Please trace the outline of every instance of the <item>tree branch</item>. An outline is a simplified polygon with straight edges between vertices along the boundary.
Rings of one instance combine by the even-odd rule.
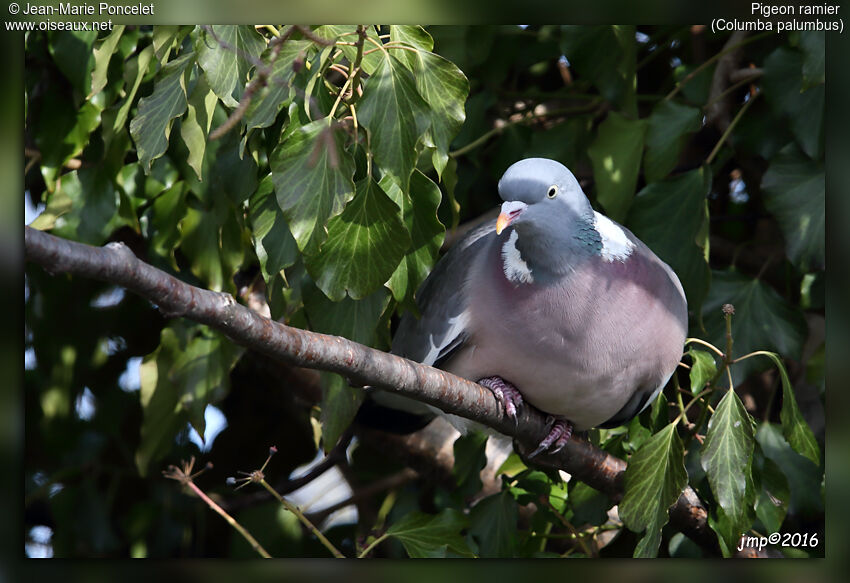
[[[371,385],[433,405],[446,412],[471,419],[513,437],[523,451],[530,452],[547,433],[546,416],[532,407],[522,407],[517,423],[503,415],[495,397],[484,387],[441,370],[361,345],[343,338],[293,328],[268,319],[237,303],[231,295],[194,287],[141,261],[122,243],[110,243],[100,248],[70,241],[27,227],[25,231],[25,251],[27,260],[40,264],[51,274],[69,273],[117,284],[151,301],[167,317],[184,317],[221,331],[236,343],[294,365],[339,373],[360,386]],[[609,495],[615,501],[622,497],[626,462],[574,436],[558,453],[539,455],[535,463],[565,470],[575,478]],[[707,513],[696,494],[688,487],[671,510],[671,520],[681,531],[704,547],[717,549],[716,539],[707,524]]]

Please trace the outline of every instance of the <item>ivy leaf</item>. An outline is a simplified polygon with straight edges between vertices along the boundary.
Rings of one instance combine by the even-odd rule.
[[[154,48],[150,45],[139,53],[138,59],[132,59],[128,60],[125,70],[125,82],[129,84],[132,82],[132,86],[118,108],[114,121],[111,128],[104,128],[105,134],[108,132],[114,135],[118,134],[124,130],[126,120],[138,89],[149,67],[154,55]]]
[[[786,118],[794,136],[804,152],[811,158],[818,158],[823,154],[825,85],[820,84],[803,91],[803,55],[798,51],[785,47],[779,47],[765,59],[762,83],[764,94],[768,102],[776,112]]]
[[[636,53],[635,26],[584,26],[570,25],[561,27],[561,49],[578,75],[595,85],[605,100],[615,104],[632,116],[637,116],[635,85]]]
[[[256,191],[251,197],[249,203],[249,213],[248,217],[252,227],[253,243],[265,281],[269,286],[275,274],[281,273],[284,269],[293,265],[298,257],[298,251],[296,243],[289,230],[282,212],[273,194],[274,187],[271,176],[267,176],[260,184]]]
[[[190,270],[204,282],[208,288],[217,291],[225,289],[235,291],[232,276],[241,261],[243,252],[241,242],[241,229],[233,207],[218,205],[206,212],[189,206],[181,223],[181,237],[180,248],[191,261]]]
[[[116,25],[108,36],[100,42],[98,46],[93,50],[94,62],[94,68],[91,74],[91,88],[87,98],[88,99],[101,91],[106,86],[107,80],[107,71],[112,55],[115,51],[125,27],[124,25]]]
[[[271,169],[278,201],[300,250],[306,255],[314,255],[327,237],[326,225],[329,219],[342,212],[344,205],[354,196],[355,188],[352,179],[354,172],[353,161],[343,148],[343,135],[333,127],[331,119],[325,118],[310,123],[289,134],[272,154]]]
[[[768,532],[779,532],[788,510],[790,497],[790,491],[788,481],[779,466],[762,452],[761,448],[757,448],[753,461],[754,477],[758,494],[754,507],[756,515]]]
[[[592,163],[596,184],[597,198],[609,217],[622,223],[632,204],[636,187],[647,124],[646,120],[631,120],[616,112],[611,112],[606,119],[599,127],[597,137],[587,151]]]
[[[421,51],[429,52],[433,51],[434,42],[432,37],[423,27],[416,25],[390,25],[390,41],[394,43],[401,43]],[[399,57],[412,71],[414,68],[419,55],[411,51],[404,50],[400,52]]]
[[[202,181],[202,169],[207,142],[207,137],[211,124],[217,100],[216,96],[210,89],[204,77],[202,75],[197,81],[187,104],[188,112],[180,127],[181,136],[189,151],[187,162],[197,174],[198,179]]]
[[[473,496],[480,491],[482,484],[480,478],[480,472],[487,464],[486,448],[488,437],[483,431],[471,431],[455,439],[453,446],[454,457],[455,461],[452,472],[457,488],[454,492],[463,498]]]
[[[95,60],[92,48],[97,38],[97,31],[51,31],[48,35],[48,48],[55,63],[64,76],[70,81],[74,88],[82,97],[91,94],[92,72],[95,65]]]
[[[676,272],[683,286],[691,310],[698,310],[708,290],[710,272],[700,240],[700,235],[708,221],[706,199],[710,185],[708,176],[703,167],[681,175],[648,185],[639,192],[629,213],[627,223],[636,235]],[[670,224],[676,224],[676,229],[669,229]]]
[[[160,459],[170,450],[175,435],[185,427],[186,419],[190,421],[200,435],[204,435],[204,414],[207,404],[219,400],[229,391],[229,373],[244,350],[205,326],[176,321],[162,330],[158,348],[144,359],[140,369],[141,390],[140,395],[143,416],[140,442],[135,457],[138,470],[144,476],[152,463]]]
[[[507,490],[496,494],[492,495],[480,501],[470,510],[470,534],[478,544],[478,556],[485,558],[505,558],[515,556],[517,551],[518,543],[517,529],[518,513],[518,506],[516,501]]]
[[[791,383],[784,365],[778,354],[767,352],[762,353],[772,360],[779,370],[781,379],[783,400],[780,416],[784,437],[795,451],[812,461],[816,465],[820,465],[820,450],[812,431],[804,419],[798,407]]]
[[[759,350],[772,350],[791,358],[799,358],[807,330],[806,322],[799,308],[789,304],[772,288],[757,279],[751,279],[733,271],[713,271],[711,288],[703,305],[702,314],[708,340],[717,346],[725,346],[726,328],[724,316],[721,309],[723,304],[730,303],[735,306],[735,314],[732,319],[733,353],[738,356]],[[751,358],[735,364],[730,368],[734,385],[739,385],[748,375],[767,369],[766,362]]]
[[[52,192],[55,188],[57,178],[61,173],[66,162],[81,153],[89,143],[91,134],[101,122],[102,118],[100,108],[90,101],[86,102],[77,110],[67,96],[56,92],[48,92],[43,98],[35,128],[34,137],[36,145],[42,156],[41,169],[48,191]]]
[[[417,91],[413,75],[397,58],[385,51],[381,51],[382,57],[378,66],[373,73],[363,84],[363,94],[358,103],[358,120],[370,133],[370,146],[377,166],[396,181],[404,193],[408,192],[410,176],[415,166],[418,155],[417,145],[429,126],[428,106]]]
[[[761,185],[765,206],[778,221],[786,241],[786,252],[790,260],[803,271],[823,269],[825,262],[825,173],[822,165],[811,160],[791,144],[778,153],[770,162],[770,166],[763,176]]]
[[[649,438],[631,458],[624,477],[625,494],[619,505],[619,515],[629,529],[637,533],[647,531],[635,550],[635,557],[656,556],[661,540],[661,530],[668,520],[667,510],[678,498],[687,483],[687,473],[683,463],[684,449],[682,443],[675,429],[675,423],[671,423]]]
[[[752,524],[748,524],[748,509],[755,501],[755,491],[747,485],[752,479],[752,459],[754,443],[753,421],[734,390],[728,390],[717,406],[709,421],[707,436],[700,451],[702,467],[705,471],[712,491],[725,515],[731,523],[732,538],[725,541],[728,547],[734,547],[741,533],[745,532]]]
[[[407,51],[414,60],[413,69],[417,90],[430,108],[429,116],[431,125],[428,134],[435,148],[431,161],[440,178],[448,162],[449,146],[465,121],[464,105],[469,93],[469,82],[461,70],[454,64],[440,56],[419,50],[414,54]]]
[[[783,436],[783,432],[779,425],[767,422],[761,422],[756,433],[756,438],[766,458],[774,462],[781,470],[787,479],[790,490],[789,512],[804,515],[818,514],[823,512],[822,486],[824,474],[823,469],[809,459],[794,451]]]
[[[803,81],[802,90],[805,91],[817,85],[824,83],[825,79],[825,31],[801,31],[799,39],[800,47],[803,53],[803,62],[802,69]]]
[[[88,167],[62,175],[57,183],[61,186],[62,195],[57,199],[57,208],[49,210],[55,213],[52,229],[54,235],[94,245],[102,245],[112,232],[121,225],[128,224],[127,220],[119,215],[120,195],[116,190],[110,176],[99,167]],[[70,207],[65,213],[65,201],[70,198]],[[45,226],[38,223],[37,227]]]
[[[302,287],[304,306],[312,330],[326,334],[341,336],[365,345],[374,345],[378,323],[389,302],[389,294],[382,288],[362,299],[357,301],[347,297],[338,302],[330,301],[315,285],[309,284],[309,279]],[[350,425],[365,395],[363,390],[350,387],[343,377],[330,373],[323,373],[321,412],[323,447],[327,452],[336,444],[340,436]]]
[[[646,152],[644,158],[644,170],[647,182],[654,182],[663,178],[676,166],[681,152],[690,134],[700,129],[703,115],[699,109],[668,100],[662,100],[654,107],[649,119],[646,140]]]
[[[394,272],[386,283],[396,300],[410,309],[415,309],[414,294],[433,266],[436,259],[445,234],[445,229],[437,217],[441,196],[439,188],[427,177],[416,169],[411,178],[410,196],[405,195],[398,186],[387,175],[382,178],[379,185],[402,210],[403,219],[411,238],[410,247]]]
[[[688,352],[692,362],[689,375],[691,392],[695,395],[704,389],[706,385],[714,376],[717,370],[716,362],[713,355],[709,352],[691,347]]]
[[[163,154],[167,147],[173,119],[182,115],[187,109],[186,84],[186,74],[191,72],[190,66],[194,59],[193,53],[188,53],[168,63],[163,69],[155,83],[153,92],[150,96],[140,99],[137,113],[130,123],[130,132],[135,142],[139,159],[146,174],[150,172],[151,162]]]
[[[227,107],[237,107],[241,98],[250,71],[255,65],[266,46],[265,39],[251,26],[215,25],[210,27],[211,33],[206,29],[202,29],[194,45],[198,56],[198,63],[203,71],[210,87]]]
[[[272,66],[272,70],[264,87],[253,97],[245,115],[245,121],[247,129],[268,127],[273,124],[280,110],[292,97],[294,91],[291,85],[297,74],[294,67],[297,59],[306,60],[315,50],[315,45],[310,41],[288,39],[281,47],[277,58]]]
[[[473,554],[460,532],[466,527],[467,520],[461,513],[453,509],[446,509],[436,515],[428,515],[418,512],[409,513],[402,519],[387,530],[387,536],[395,538],[400,541],[411,558],[420,558],[445,557],[449,551],[457,555],[471,558]]]
[[[328,237],[320,252],[306,260],[307,269],[319,288],[332,300],[339,301],[347,294],[354,299],[362,298],[378,289],[392,274],[412,242],[400,217],[400,210],[386,194],[369,177],[357,183],[357,193],[341,213],[328,222]]]

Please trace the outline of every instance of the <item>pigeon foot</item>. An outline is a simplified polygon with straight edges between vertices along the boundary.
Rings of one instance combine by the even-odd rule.
[[[571,422],[563,418],[550,417],[549,423],[551,427],[546,437],[542,440],[538,446],[528,457],[532,458],[545,451],[551,453],[555,453],[561,450],[569,440],[573,431],[573,426]]]
[[[518,389],[512,384],[497,376],[479,379],[478,383],[491,391],[502,406],[504,411],[507,416],[517,422],[517,408],[523,404],[522,396]]]

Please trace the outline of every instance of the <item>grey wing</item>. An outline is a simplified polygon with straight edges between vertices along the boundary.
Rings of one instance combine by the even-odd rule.
[[[408,312],[404,314],[393,339],[392,353],[433,366],[439,366],[468,340],[467,300],[463,290],[468,271],[477,255],[485,250],[487,243],[495,234],[495,221],[490,221],[473,230],[454,246],[439,262],[417,292],[417,302],[421,315],[420,319]]]

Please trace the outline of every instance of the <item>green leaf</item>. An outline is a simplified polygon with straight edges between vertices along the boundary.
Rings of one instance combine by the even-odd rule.
[[[156,255],[168,260],[173,269],[177,270],[178,268],[174,253],[180,240],[181,232],[179,226],[186,214],[187,210],[185,199],[186,189],[185,182],[179,181],[157,197],[152,204],[149,216],[151,227],[150,245]]]
[[[768,532],[779,532],[788,510],[790,498],[790,490],[788,481],[777,464],[762,453],[759,447],[753,460],[754,476],[758,496],[755,502],[755,513]]]
[[[211,90],[202,75],[197,81],[187,104],[188,110],[186,117],[181,121],[181,136],[189,151],[187,162],[197,174],[198,179],[202,181],[202,168],[209,130],[212,122],[212,118],[217,101],[215,94]]]
[[[363,299],[357,301],[347,298],[337,302],[330,301],[320,290],[306,282],[302,289],[305,308],[311,329],[321,333],[341,336],[365,345],[373,345],[376,337],[376,329],[381,315],[387,306],[389,298],[385,290],[381,289]]]
[[[227,107],[236,107],[243,93],[249,72],[255,65],[266,46],[264,38],[251,26],[239,25],[215,25],[201,31],[194,45],[198,56],[198,63],[203,71],[210,87]]]
[[[824,475],[823,468],[794,451],[783,436],[783,432],[779,425],[762,421],[756,433],[756,438],[765,456],[776,464],[787,478],[791,493],[788,512],[792,514],[805,515],[816,515],[823,512],[824,506],[822,483]]]
[[[517,503],[508,491],[492,495],[480,501],[470,511],[470,533],[478,544],[478,556],[485,558],[508,558],[516,555],[518,544],[517,530],[518,512]]]
[[[455,65],[442,57],[431,52],[433,48],[433,39],[421,26],[390,26],[390,41],[404,44],[418,51],[403,50],[396,53],[398,57],[414,74],[417,91],[430,107],[429,117],[432,125],[424,137],[424,144],[433,148],[432,163],[440,178],[449,160],[448,154],[449,146],[463,124],[465,118],[464,105],[469,92],[469,83],[462,71]]]
[[[469,93],[469,82],[461,70],[451,62],[437,55],[419,50],[415,54],[402,50],[414,60],[413,69],[417,90],[430,108],[429,114],[431,126],[427,133],[435,147],[431,162],[440,177],[448,162],[449,147],[465,120],[464,104]]]
[[[353,161],[343,148],[343,135],[331,125],[332,120],[326,118],[309,123],[290,134],[273,152],[271,164],[272,174],[278,201],[300,250],[306,255],[314,255],[327,237],[326,221],[342,212],[344,206],[354,195],[355,188],[352,179],[354,172]]]
[[[208,288],[217,291],[227,289],[235,292],[232,276],[241,261],[243,252],[241,242],[241,229],[234,209],[228,205],[219,205],[207,212],[189,206],[181,223],[181,237],[180,248],[191,261],[191,271],[204,282]]]
[[[390,41],[394,43],[402,43],[411,47],[418,49],[417,53],[405,50],[399,51],[399,58],[413,71],[419,51],[429,52],[433,51],[434,42],[432,37],[423,27],[416,25],[390,25]]]
[[[115,51],[125,27],[124,25],[116,25],[108,36],[100,42],[98,46],[93,50],[94,62],[94,68],[91,75],[91,88],[87,98],[88,99],[101,91],[106,86],[107,80],[107,71],[112,55]]]
[[[615,104],[633,118],[637,116],[635,85],[636,53],[635,26],[584,26],[570,25],[561,27],[561,49],[580,80],[586,80],[596,86],[604,99]]]
[[[409,308],[415,309],[414,294],[433,266],[444,238],[445,229],[436,216],[441,197],[440,189],[427,177],[416,169],[411,178],[410,197],[406,196],[394,182],[385,175],[379,184],[384,190],[402,210],[404,222],[410,235],[412,243],[398,267],[386,283],[396,300]]]
[[[245,114],[245,121],[247,129],[267,127],[273,124],[281,108],[285,106],[291,99],[295,92],[292,85],[297,73],[294,67],[297,60],[306,61],[315,50],[315,45],[310,41],[293,40],[289,39],[281,47],[277,58],[273,64],[271,72],[264,87],[254,96]],[[268,54],[263,57],[266,61],[270,58]]]
[[[786,252],[790,260],[803,271],[823,269],[825,265],[825,174],[823,165],[809,159],[792,144],[783,149],[770,161],[770,165],[763,176],[761,185],[765,207],[778,220],[786,242]]]
[[[815,86],[825,82],[825,32],[821,31],[802,31],[800,34],[800,47],[803,53],[803,62],[802,69],[803,81],[802,90],[805,91]]]
[[[151,162],[166,152],[173,119],[183,115],[187,108],[186,85],[186,75],[191,72],[190,66],[193,61],[194,53],[188,53],[169,62],[163,69],[154,85],[153,94],[140,100],[137,113],[130,123],[130,132],[136,144],[138,157],[146,173],[150,172]]]
[[[408,191],[409,180],[418,156],[417,145],[429,126],[428,106],[417,91],[412,73],[395,57],[387,52],[381,51],[382,58],[379,65],[370,77],[363,82],[363,94],[358,103],[358,120],[369,131],[371,148],[376,165],[385,173],[391,175],[404,192]]]
[[[772,288],[757,279],[751,279],[733,271],[712,271],[712,284],[702,310],[707,339],[716,346],[725,346],[726,328],[722,305],[730,302],[736,310],[732,319],[733,355],[738,356],[759,350],[772,350],[789,357],[799,359],[807,329],[806,322],[799,308],[789,304]],[[738,386],[750,374],[767,369],[765,361],[750,358],[731,366],[734,386]]]
[[[763,89],[765,97],[777,113],[785,116],[796,139],[805,153],[814,160],[823,155],[825,86],[821,84],[804,91],[802,74],[803,56],[800,52],[786,47],[779,47],[766,58],[764,64]]]
[[[733,538],[725,541],[727,546],[734,547],[741,533],[749,529],[751,525],[748,521],[748,509],[755,502],[755,492],[747,486],[752,477],[752,460],[754,441],[753,421],[734,390],[728,390],[717,406],[709,421],[707,434],[701,449],[701,464],[707,475],[711,489],[717,501],[732,525]]]
[[[473,554],[460,532],[466,527],[467,520],[461,513],[453,509],[446,509],[436,515],[428,515],[418,512],[411,512],[387,530],[387,536],[395,538],[400,541],[411,558],[419,558],[446,557],[449,551],[458,555],[472,558]]]
[[[454,456],[454,465],[451,471],[457,487],[454,492],[464,499],[476,495],[480,490],[482,485],[479,473],[487,464],[486,448],[488,437],[486,433],[479,431],[471,431],[456,439],[453,446]]]
[[[312,330],[326,334],[341,336],[362,344],[371,346],[375,344],[376,328],[389,300],[389,296],[385,289],[379,289],[374,293],[358,301],[345,297],[342,301],[336,302],[331,301],[315,286],[305,282],[302,289],[305,310]],[[323,448],[328,451],[335,445],[342,433],[347,429],[354,417],[364,397],[363,390],[350,387],[341,376],[323,373],[321,413]]]
[[[86,102],[77,110],[67,96],[57,92],[48,92],[42,99],[34,134],[35,143],[41,154],[41,172],[49,191],[54,191],[56,178],[60,175],[66,162],[81,153],[90,142],[90,135],[101,122],[101,109],[92,102]]]
[[[597,198],[609,217],[621,223],[628,212],[633,200],[638,177],[647,124],[646,120],[631,120],[616,112],[610,112],[607,118],[599,127],[597,137],[587,151],[592,163],[596,185]]]
[[[709,186],[709,178],[703,167],[681,175],[645,186],[637,195],[628,216],[627,224],[634,233],[676,272],[684,288],[690,309],[698,311],[708,289],[710,272],[700,240],[700,235],[708,221],[706,202]],[[669,227],[675,223],[675,230]]]
[[[140,441],[135,458],[138,471],[145,476],[150,465],[163,457],[171,448],[175,435],[184,428],[188,418],[200,435],[204,435],[204,412],[208,404],[222,398],[229,390],[229,373],[243,350],[209,328],[177,320],[162,330],[158,348],[144,359],[140,371],[141,386],[140,397],[143,416]]]
[[[120,203],[120,196],[114,187],[111,177],[100,168],[90,167],[62,175],[57,183],[61,188],[62,194],[52,212],[56,212],[51,231],[57,236],[95,245],[102,245],[114,230],[128,222],[117,213]],[[64,213],[66,196],[71,202],[71,208]]]
[[[631,457],[624,478],[625,495],[619,505],[619,515],[629,529],[637,533],[647,531],[635,550],[635,556],[653,556],[657,554],[661,538],[661,529],[668,521],[668,509],[678,498],[687,483],[687,474],[683,463],[684,448],[676,430],[676,423],[670,423],[644,443],[640,449]]]
[[[691,392],[696,394],[703,390],[708,382],[713,378],[717,370],[716,362],[713,355],[709,352],[691,347],[688,352],[692,362],[689,375]]]
[[[282,273],[284,269],[293,265],[298,257],[298,251],[296,243],[290,232],[273,192],[274,186],[270,175],[262,180],[256,191],[250,198],[248,218],[252,226],[253,241],[255,250],[267,285],[271,284],[274,275]]]
[[[196,27],[192,26],[165,25],[156,25],[153,29],[152,43],[151,46],[157,60],[164,65],[169,55],[172,48],[179,46],[184,37]]]
[[[319,288],[332,300],[338,301],[348,295],[354,299],[362,298],[378,289],[393,273],[410,245],[410,238],[400,216],[400,210],[393,202],[369,177],[357,183],[357,194],[346,206],[343,212],[328,222],[328,238],[318,254],[306,259],[306,267]]]
[[[327,454],[335,447],[343,433],[347,430],[354,418],[365,396],[364,390],[351,388],[341,375],[330,373],[322,373],[322,395],[320,419],[322,428],[322,448]]]
[[[771,359],[779,370],[782,386],[782,406],[780,417],[784,437],[795,451],[812,461],[816,465],[820,465],[820,450],[813,433],[804,419],[798,407],[792,386],[786,369],[778,354],[768,352],[764,352],[763,355]]]
[[[662,100],[654,108],[649,118],[646,139],[646,153],[644,157],[644,170],[647,182],[654,182],[663,178],[676,166],[681,152],[690,135],[700,129],[703,115],[700,109],[688,106],[669,100]]]
[[[126,120],[138,89],[146,73],[154,55],[154,50],[152,46],[148,46],[139,54],[138,59],[129,59],[125,67],[125,82],[129,85],[132,81],[132,86],[119,107],[114,121],[112,127],[108,129],[113,134],[117,134],[124,130]],[[105,132],[108,130],[104,128]]]
[[[53,59],[59,69],[71,83],[74,88],[82,97],[91,94],[92,72],[95,65],[95,60],[92,48],[97,38],[97,31],[92,30],[84,31],[75,31],[57,31],[48,33],[49,42],[48,48]]]

